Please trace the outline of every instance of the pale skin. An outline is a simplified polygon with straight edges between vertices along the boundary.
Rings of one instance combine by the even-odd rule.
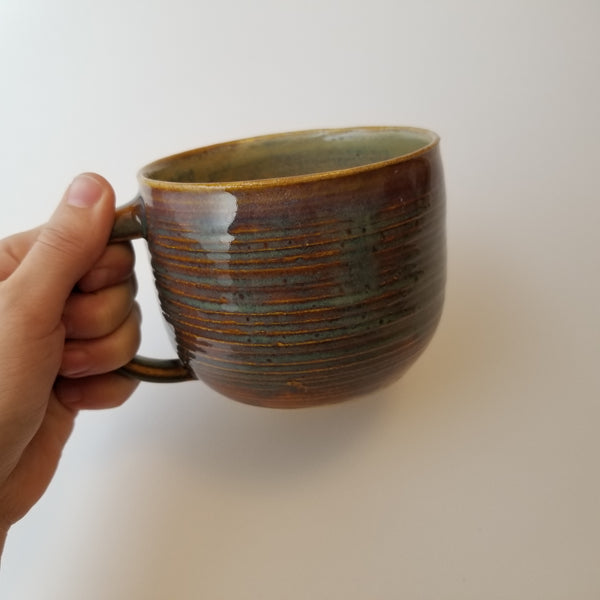
[[[9,528],[26,514],[44,493],[53,476],[79,410],[115,407],[123,403],[136,388],[137,382],[114,371],[131,359],[139,345],[140,312],[135,301],[136,285],[133,273],[134,257],[130,244],[108,244],[115,208],[114,192],[100,175],[84,174],[75,178],[49,222],[38,228],[0,240],[0,554]]]

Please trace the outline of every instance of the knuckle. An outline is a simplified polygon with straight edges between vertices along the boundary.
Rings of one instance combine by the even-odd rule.
[[[140,327],[141,317],[141,312],[137,303],[135,303],[132,310],[129,321],[130,333],[130,354],[133,356],[137,351],[140,345],[141,341],[141,331]]]
[[[49,223],[40,231],[36,242],[49,251],[53,253],[66,256],[70,256],[74,254],[80,254],[85,248],[85,242],[65,229],[55,226]]]

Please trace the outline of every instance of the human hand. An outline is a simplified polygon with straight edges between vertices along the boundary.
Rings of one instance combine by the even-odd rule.
[[[8,529],[34,505],[46,489],[53,475],[79,409],[112,407],[122,404],[135,389],[138,382],[113,372],[134,356],[139,344],[139,309],[134,301],[136,285],[133,273],[134,256],[130,244],[107,244],[114,219],[114,194],[109,184],[98,175],[86,174],[75,178],[48,224],[0,241],[0,553]]]

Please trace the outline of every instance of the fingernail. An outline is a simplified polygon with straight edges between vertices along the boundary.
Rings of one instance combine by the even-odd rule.
[[[83,174],[76,177],[68,188],[66,201],[69,205],[82,208],[87,208],[91,207],[101,199],[103,191],[101,184],[98,180],[86,174]]]

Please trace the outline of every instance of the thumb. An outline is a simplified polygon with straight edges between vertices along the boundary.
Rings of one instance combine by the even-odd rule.
[[[105,249],[114,220],[115,208],[114,192],[106,180],[99,175],[87,173],[75,178],[67,190],[61,202],[46,225],[42,226],[36,240],[19,267],[13,275],[23,280],[24,286],[20,288],[28,291],[22,301],[38,308],[43,307],[43,314],[52,322],[61,317],[65,302],[78,281],[94,264]]]

